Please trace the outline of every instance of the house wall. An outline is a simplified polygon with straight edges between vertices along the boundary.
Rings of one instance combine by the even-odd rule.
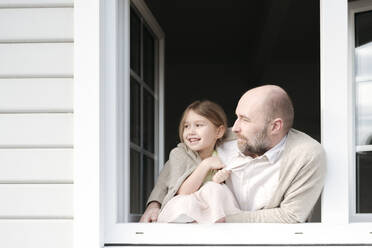
[[[72,247],[73,197],[73,60],[73,0],[0,0],[0,200],[0,246],[9,248],[14,247],[64,247]]]

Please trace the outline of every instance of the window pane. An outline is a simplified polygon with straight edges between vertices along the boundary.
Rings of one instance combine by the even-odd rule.
[[[358,146],[365,145],[372,145],[372,80],[370,81],[360,82],[356,82],[357,91],[356,102],[356,120],[357,138],[356,143]]]
[[[143,206],[146,207],[146,202],[154,186],[154,161],[153,159],[146,156],[144,156],[143,175],[143,195],[144,197],[143,202],[144,202]]]
[[[154,152],[154,138],[155,132],[154,133],[155,126],[154,128],[155,119],[154,121],[155,116],[154,111],[155,111],[154,106],[154,99],[152,95],[146,90],[144,90],[144,102],[143,123],[144,127],[143,132],[143,143],[144,149],[145,149],[151,152]]]
[[[140,153],[132,149],[131,148],[130,157],[130,213],[135,214],[140,214],[141,212],[140,200],[141,196],[140,191],[140,178],[141,172],[140,174],[141,168]]]
[[[141,114],[140,116],[141,108],[141,100],[140,87],[138,83],[131,76],[130,95],[130,130],[131,142],[136,143],[134,144],[140,145],[140,138],[141,118]]]
[[[145,26],[144,25],[143,34],[143,68],[144,72],[143,79],[150,87],[152,89],[154,89],[154,75],[155,67],[154,69],[155,59],[155,50],[154,39],[151,34]]]
[[[141,72],[141,70],[140,72],[141,54],[141,22],[134,10],[131,7],[130,22],[130,61],[131,69],[137,73],[139,76]]]
[[[361,152],[357,153],[357,213],[372,213],[372,196],[371,192],[372,186],[372,151],[368,152]]]
[[[372,213],[372,195],[370,191],[372,187],[372,145],[372,118],[372,37],[372,11],[355,14],[355,72],[356,102],[356,113],[355,117],[357,154],[356,155],[356,213]]]

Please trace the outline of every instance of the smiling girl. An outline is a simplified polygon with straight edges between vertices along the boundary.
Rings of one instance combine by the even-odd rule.
[[[161,173],[160,178],[168,183],[162,187],[167,188],[167,194],[162,201],[156,199],[152,199],[151,194],[149,201],[156,200],[162,203],[161,211],[158,218],[158,222],[171,222],[184,223],[188,222],[207,223],[223,222],[226,215],[234,214],[240,211],[233,195],[223,182],[229,177],[230,171],[222,169],[224,166],[219,159],[215,151],[216,146],[221,142],[225,134],[227,127],[227,121],[226,116],[222,108],[218,105],[210,101],[196,101],[189,105],[184,112],[179,127],[179,134],[181,142],[176,148],[171,151],[169,159]],[[156,194],[156,187],[153,192]]]

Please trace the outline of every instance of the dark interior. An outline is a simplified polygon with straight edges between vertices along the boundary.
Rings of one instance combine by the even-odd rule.
[[[253,87],[264,84],[276,84],[282,86],[289,94],[293,101],[295,109],[295,118],[294,127],[309,134],[316,139],[320,141],[320,32],[319,1],[309,0],[298,1],[290,0],[264,0],[258,1],[236,0],[227,1],[217,0],[191,0],[187,1],[173,0],[145,0],[150,9],[165,32],[165,156],[167,160],[169,152],[178,142],[178,124],[182,113],[186,106],[196,99],[208,99],[219,103],[227,112],[230,127],[235,119],[235,108],[239,98],[247,90]]]

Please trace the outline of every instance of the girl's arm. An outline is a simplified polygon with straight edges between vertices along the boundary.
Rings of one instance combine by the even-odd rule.
[[[220,169],[224,167],[224,166],[220,160],[217,156],[213,156],[205,159],[201,162],[193,172],[182,184],[176,193],[181,195],[194,193],[195,192],[199,189],[203,182],[205,177],[211,169]]]

